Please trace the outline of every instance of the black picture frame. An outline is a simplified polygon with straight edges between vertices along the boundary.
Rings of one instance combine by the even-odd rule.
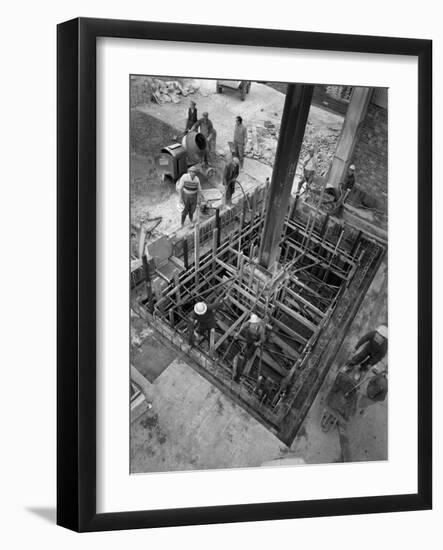
[[[58,25],[57,164],[58,195],[57,204],[58,257],[57,354],[57,524],[78,531],[93,531],[328,516],[431,509],[432,505],[432,210],[432,42],[428,40],[303,32],[117,20],[78,18]],[[252,504],[97,514],[96,503],[96,269],[96,43],[97,37],[126,38],[318,50],[415,56],[418,60],[418,406],[418,450],[417,493],[386,496]]]

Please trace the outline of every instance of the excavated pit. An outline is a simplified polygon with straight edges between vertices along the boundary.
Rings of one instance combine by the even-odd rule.
[[[292,442],[336,355],[346,332],[372,280],[385,253],[385,245],[370,236],[346,224],[312,211],[297,211],[287,216],[280,246],[279,260],[270,271],[259,265],[260,239],[263,230],[265,202],[256,200],[250,212],[245,202],[237,206],[214,229],[196,226],[193,242],[193,259],[185,259],[187,267],[166,286],[161,297],[153,306],[152,320],[156,329],[185,353],[196,370],[242,406],[287,445]],[[211,332],[209,339],[196,336],[190,322],[195,301],[216,302],[222,295],[225,299],[217,314],[217,328]],[[265,320],[267,337],[263,348],[258,348],[248,361],[244,361],[242,332],[251,312]]]

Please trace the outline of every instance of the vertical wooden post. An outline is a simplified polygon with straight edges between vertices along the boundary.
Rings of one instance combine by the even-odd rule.
[[[238,260],[238,270],[239,284],[241,285],[243,278],[244,265],[245,255],[244,257],[243,253],[239,253]]]
[[[247,200],[248,202],[247,194],[243,199],[243,207],[242,211],[243,219],[247,218],[246,217],[247,207]]]
[[[257,246],[256,245],[252,245],[251,250],[251,261],[250,266],[249,287],[252,287],[252,283],[254,278],[255,266],[255,262],[254,258],[256,254],[257,250]]]
[[[220,247],[221,237],[221,230],[220,217],[220,213],[219,208],[217,208],[215,213],[216,223],[216,228],[218,232],[217,235],[217,248]]]
[[[218,229],[216,227],[213,231],[213,252],[212,250],[213,256],[212,267],[212,271],[214,274],[216,267],[216,261],[215,263],[217,252],[218,233]]]
[[[354,256],[356,252],[358,246],[361,240],[362,235],[362,231],[360,230],[358,233],[356,238],[352,246],[352,248],[350,252],[350,256]]]
[[[187,238],[184,238],[183,241],[183,258],[185,270],[188,270],[189,268],[188,248],[188,243]]]
[[[286,245],[284,256],[282,262],[284,264],[288,263],[287,262],[287,259],[289,251],[289,249],[290,247]]]
[[[177,272],[175,272],[174,277],[174,283],[176,291],[176,299],[178,305],[181,301],[181,295],[179,283],[179,277]]]
[[[327,214],[326,215],[320,231],[320,237],[322,237],[322,241],[325,234],[328,224],[330,216],[329,213]]]
[[[251,220],[254,221],[256,213],[257,205],[257,191],[255,190],[252,195],[251,204]]]
[[[238,248],[238,262],[237,267],[239,270],[240,264],[240,258],[242,239],[242,233],[244,218],[243,211],[240,215],[239,225],[239,229]]]
[[[199,224],[196,224],[194,230],[194,258],[195,280],[195,284],[198,285],[199,283],[199,261],[200,251],[199,228]]]
[[[213,327],[210,331],[210,352],[211,358],[214,354],[215,334],[215,330]]]
[[[173,309],[170,309],[169,312],[169,318],[170,326],[173,328],[175,324],[174,313]]]
[[[142,257],[142,261],[145,279],[145,284],[147,296],[147,301],[151,301],[153,295],[152,290],[151,278],[150,276],[148,264],[146,255],[144,254]]]

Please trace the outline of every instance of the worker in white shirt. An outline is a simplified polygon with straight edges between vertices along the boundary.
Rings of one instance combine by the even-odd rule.
[[[185,174],[180,179],[177,184],[177,189],[181,203],[184,206],[181,214],[181,226],[183,227],[187,216],[189,216],[192,228],[193,226],[193,216],[201,197],[202,191],[199,178],[197,176],[197,169],[195,166],[191,166]]]

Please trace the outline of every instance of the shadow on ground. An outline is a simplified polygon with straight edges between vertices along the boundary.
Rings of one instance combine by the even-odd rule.
[[[35,515],[45,520],[50,523],[55,524],[56,522],[56,507],[27,507],[26,510],[30,513]]]

